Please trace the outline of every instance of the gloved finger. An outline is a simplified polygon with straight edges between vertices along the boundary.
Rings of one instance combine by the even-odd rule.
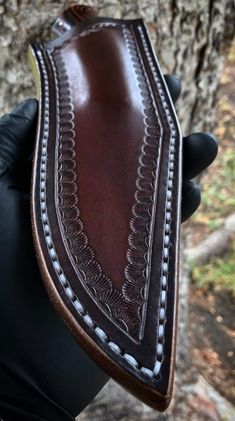
[[[200,188],[197,186],[195,182],[188,180],[187,180],[183,182],[182,191],[182,199],[181,218],[181,222],[183,222],[187,220],[196,210],[199,207],[201,200]]]
[[[177,76],[173,75],[164,75],[164,78],[166,82],[167,86],[173,102],[175,104],[180,95],[181,91],[181,82],[179,78]]]
[[[184,179],[191,179],[198,175],[201,172],[212,163],[216,156],[218,151],[218,145],[216,140],[211,134],[207,133],[202,133],[198,132],[200,133],[195,133],[188,136],[183,139],[183,175]]]
[[[12,112],[3,116],[0,120],[0,162],[7,167],[11,166],[11,167],[18,163],[27,153],[31,146],[32,140],[32,136],[30,136],[35,125],[37,110],[37,101],[34,99],[27,99],[15,107]]]

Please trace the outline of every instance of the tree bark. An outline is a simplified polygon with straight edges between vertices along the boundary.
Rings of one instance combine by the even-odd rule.
[[[196,246],[187,250],[186,257],[191,261],[194,266],[202,265],[208,262],[213,257],[217,256],[221,256],[228,250],[235,233],[235,212],[225,219],[222,227],[211,234],[209,236]]]
[[[156,50],[159,61],[164,72],[177,74],[182,80],[182,94],[178,104],[178,114],[185,133],[192,129],[197,130],[207,130],[213,128],[214,118],[214,107],[220,74],[223,62],[223,51],[229,47],[233,31],[234,3],[230,1],[212,0],[197,0],[193,2],[187,2],[183,0],[124,0],[103,0],[98,2],[87,1],[91,4],[96,4],[101,14],[114,17],[132,18],[143,17],[148,25],[151,37]],[[26,51],[29,40],[50,39],[50,27],[56,16],[61,12],[63,3],[52,0],[37,0],[33,3],[29,0],[0,0],[0,25],[1,67],[0,84],[1,88],[0,103],[0,112],[5,111],[14,105],[16,101],[35,94],[34,84],[31,72],[26,61]]]
[[[143,17],[147,25],[161,66],[164,72],[177,74],[182,79],[182,94],[177,105],[178,114],[184,134],[192,130],[197,131],[209,131],[213,129],[216,97],[220,75],[223,64],[223,54],[230,45],[234,30],[233,22],[235,17],[233,1],[219,0],[196,0],[192,2],[184,0],[102,0],[98,2],[87,1],[86,4],[94,4],[98,7],[100,15],[121,18],[132,18]],[[35,89],[31,71],[28,66],[26,58],[27,46],[30,40],[35,41],[50,39],[50,27],[56,16],[61,12],[63,3],[55,0],[37,0],[33,2],[29,0],[0,0],[0,45],[1,49],[0,78],[0,113],[6,112],[18,101],[26,97],[35,96]],[[197,376],[191,368],[188,353],[187,326],[188,269],[187,260],[183,256],[180,281],[180,302],[177,373],[175,396],[175,401],[166,415],[158,415],[153,411],[133,398],[113,382],[109,383],[105,389],[79,418],[83,420],[90,419],[102,420],[125,419],[131,420],[174,419],[176,415],[184,419],[188,419],[189,414],[184,413],[183,407],[187,399],[185,385],[193,384]],[[186,239],[183,234],[184,250],[186,247]]]

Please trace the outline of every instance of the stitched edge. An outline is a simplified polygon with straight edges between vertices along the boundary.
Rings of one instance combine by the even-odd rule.
[[[46,206],[46,170],[47,144],[49,132],[49,87],[46,69],[41,51],[37,51],[40,62],[44,79],[45,108],[44,115],[44,126],[42,142],[42,154],[40,168],[40,195],[41,215],[46,242],[51,260],[60,282],[64,288],[66,294],[71,301],[74,307],[89,327],[93,328],[98,337],[103,341],[105,341],[112,351],[123,357],[133,368],[138,369],[144,374],[150,377],[158,377],[162,363],[163,356],[164,326],[165,322],[167,298],[167,282],[169,255],[168,251],[170,236],[171,208],[174,168],[175,138],[176,132],[175,127],[165,96],[164,92],[161,86],[161,80],[158,76],[150,53],[148,47],[142,28],[138,26],[145,52],[155,79],[162,101],[169,125],[171,129],[170,148],[168,172],[167,189],[164,230],[164,241],[163,256],[160,300],[158,333],[157,348],[156,352],[157,358],[153,370],[140,366],[136,359],[128,353],[123,353],[120,347],[112,341],[109,341],[108,337],[104,331],[96,325],[73,292],[66,278],[58,259],[52,240]]]
[[[157,73],[152,56],[150,53],[142,27],[138,25],[138,30],[140,34],[144,49],[159,92],[170,129],[169,158],[168,172],[167,183],[164,227],[163,248],[162,270],[161,281],[161,287],[159,303],[159,321],[158,330],[157,353],[157,358],[153,372],[155,376],[158,375],[160,370],[163,359],[164,333],[164,327],[166,320],[167,294],[168,286],[168,277],[169,255],[170,233],[170,228],[172,216],[172,195],[174,172],[175,149],[176,135],[176,129],[175,124],[170,112],[168,104],[166,100],[164,91],[162,88],[162,82]]]

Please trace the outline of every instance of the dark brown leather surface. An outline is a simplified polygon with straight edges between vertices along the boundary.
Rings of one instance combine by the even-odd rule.
[[[181,177],[181,137],[174,111],[142,20],[127,21],[104,18],[92,18],[72,25],[62,36],[47,44],[33,45],[31,49],[40,77],[40,108],[32,194],[32,218],[36,250],[44,281],[52,300],[77,339],[97,362],[113,377],[146,403],[160,410],[168,405],[172,390],[175,347],[180,195]]]

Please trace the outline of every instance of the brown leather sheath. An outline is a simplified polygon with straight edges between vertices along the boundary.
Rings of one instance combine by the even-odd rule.
[[[142,20],[121,20],[91,16],[82,21],[73,10],[57,21],[54,30],[60,36],[47,44],[30,45],[30,53],[38,73],[39,113],[32,187],[32,218],[35,247],[43,280],[53,303],[79,343],[107,373],[145,403],[161,411],[168,406],[172,393],[176,328],[178,260],[181,186],[181,135],[172,103],[144,24]]]

